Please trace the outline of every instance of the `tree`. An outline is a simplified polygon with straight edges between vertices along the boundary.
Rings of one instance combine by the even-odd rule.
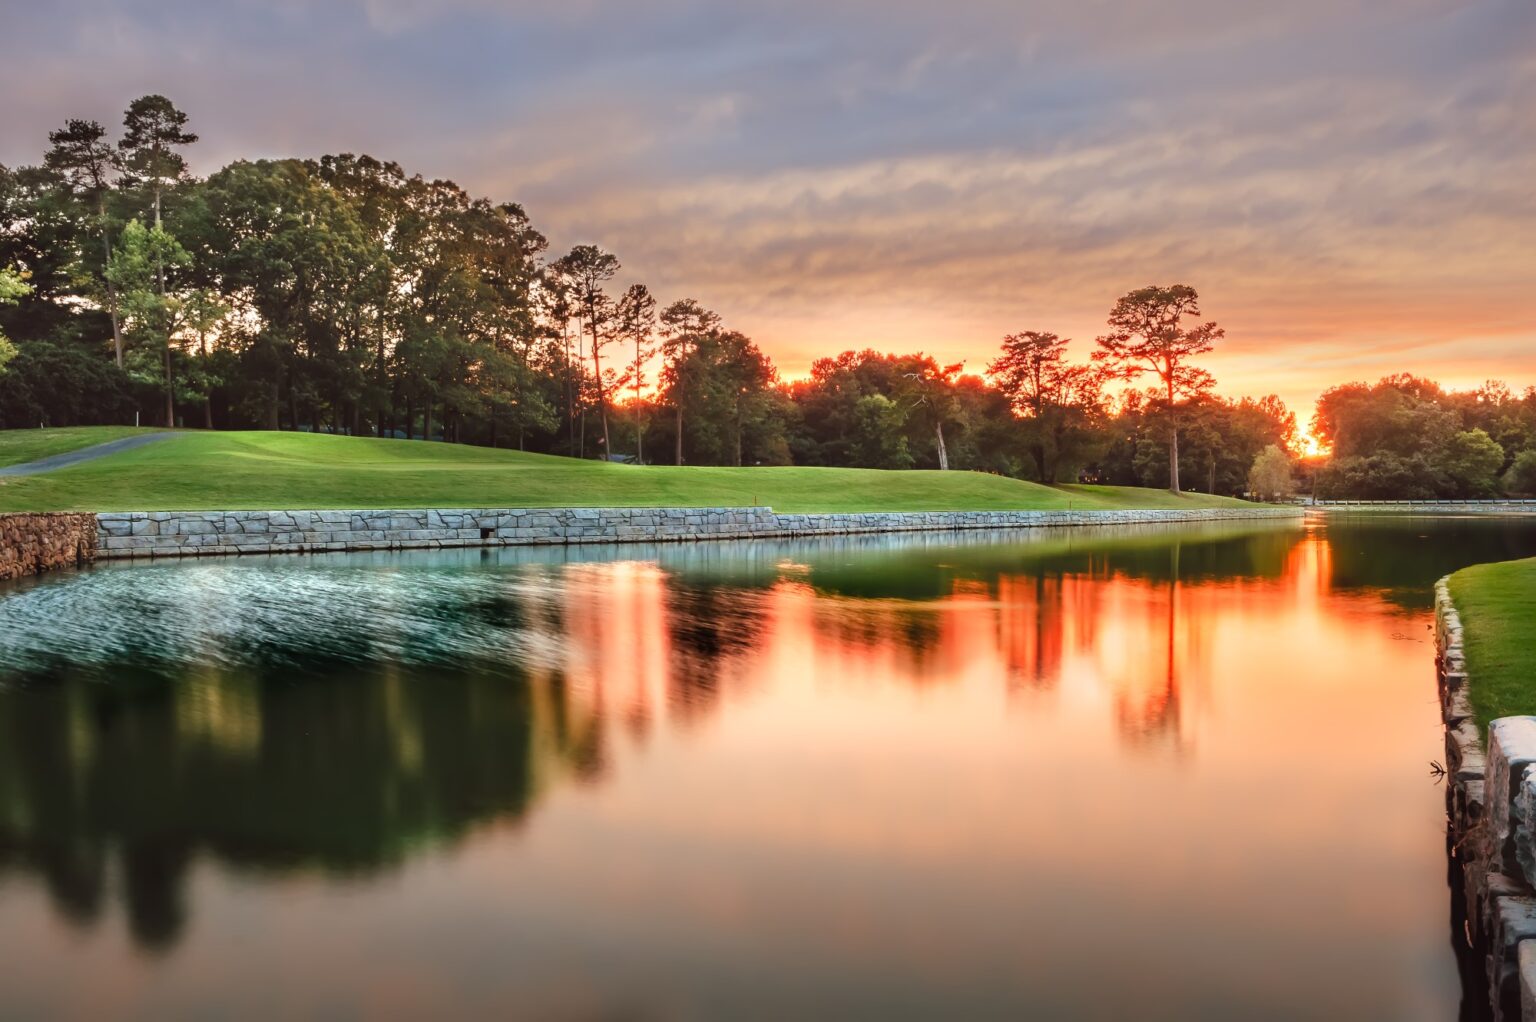
[[[1406,374],[1385,377],[1373,385],[1356,382],[1330,388],[1319,398],[1312,422],[1312,434],[1331,448],[1335,459],[1362,457],[1385,452],[1406,458],[1441,449],[1458,429],[1458,414],[1443,403],[1445,395],[1435,383]]]
[[[125,134],[118,144],[129,183],[148,188],[151,194],[154,226],[162,225],[162,193],[181,180],[186,172],[186,161],[177,150],[198,141],[198,136],[184,130],[188,117],[164,96],[154,94],[141,97],[131,103],[124,117]]]
[[[32,290],[22,274],[12,269],[0,267],[0,305],[14,305]],[[17,353],[16,348],[3,332],[0,332],[0,374],[4,373],[8,364],[14,359]]]
[[[1504,491],[1513,496],[1536,496],[1536,448],[1519,452],[1514,459],[1502,480]]]
[[[60,175],[77,198],[95,207],[96,226],[102,245],[101,273],[105,283],[108,312],[111,320],[116,364],[122,369],[124,357],[124,345],[115,286],[106,272],[112,256],[111,231],[107,208],[108,197],[122,166],[118,154],[106,137],[104,126],[95,121],[71,119],[63,129],[49,133],[50,148],[45,157],[45,166]]]
[[[163,353],[166,419],[166,427],[174,427],[174,384],[172,372],[172,341],[182,322],[184,299],[178,296],[166,294],[163,282],[164,268],[185,266],[191,259],[179,243],[159,226],[146,229],[136,218],[126,225],[108,270],[108,277],[119,289],[124,314],[132,332],[141,335],[149,346]]]
[[[636,433],[636,462],[643,462],[643,437],[645,422],[641,406],[645,363],[653,352],[650,346],[656,323],[657,303],[644,284],[636,284],[628,288],[620,300],[617,311],[619,335],[634,341],[634,360],[628,368],[627,373],[635,395]]]
[[[207,235],[197,247],[215,264],[215,273],[241,327],[244,403],[251,421],[262,428],[279,429],[285,387],[290,425],[298,427],[300,400],[312,398],[321,369],[336,362],[326,357],[340,339],[352,339],[361,347],[371,338],[365,299],[376,291],[379,268],[386,255],[364,229],[356,207],[321,178],[316,166],[297,160],[235,162],[214,175],[200,188],[207,208]],[[446,326],[433,320],[435,293],[448,273],[430,274],[418,265],[401,285],[411,300],[394,325],[396,349],[432,350]],[[433,267],[442,246],[436,236],[404,229],[399,244],[419,253]],[[397,381],[401,387],[419,382],[432,359],[426,358],[410,366],[415,376]]]
[[[1276,444],[1269,444],[1254,461],[1248,477],[1248,486],[1253,495],[1260,500],[1282,499],[1294,493],[1294,482],[1289,456]]]
[[[1197,319],[1201,316],[1196,289],[1186,285],[1150,286],[1127,293],[1117,301],[1108,318],[1110,332],[1098,338],[1094,358],[1128,381],[1152,371],[1161,384],[1159,394],[1168,422],[1169,490],[1179,494],[1178,405],[1210,391],[1215,379],[1205,370],[1190,364],[1190,359],[1213,350],[1215,340],[1225,333],[1214,321],[1186,327],[1184,317]]]
[[[1014,413],[1025,426],[1025,443],[1035,463],[1037,481],[1048,484],[1059,481],[1063,460],[1080,455],[1090,448],[1103,408],[1104,373],[1093,365],[1074,365],[1066,362],[1066,347],[1070,342],[1053,333],[1026,331],[1003,338],[1001,355],[987,365],[999,391],[1008,397]]]
[[[885,469],[907,469],[912,467],[913,461],[904,429],[906,414],[901,407],[882,394],[871,394],[859,399],[855,404],[854,425],[853,464],[861,467]]]
[[[662,338],[662,350],[665,361],[662,376],[668,392],[668,398],[675,411],[675,465],[684,464],[684,406],[689,388],[687,368],[692,354],[701,340],[718,329],[721,323],[719,315],[705,308],[693,299],[683,299],[674,302],[662,311],[659,318]]]
[[[605,459],[611,452],[605,382],[601,365],[600,352],[602,347],[615,336],[612,327],[614,315],[613,304],[602,286],[614,277],[620,267],[620,262],[615,256],[594,245],[578,245],[557,263],[561,271],[572,283],[574,300],[583,317],[590,339],[599,412],[603,433],[603,450]]]
[[[931,357],[919,353],[904,361],[899,389],[910,394],[912,407],[908,409],[909,417],[919,418],[932,427],[935,437],[935,448],[939,470],[949,470],[949,461],[943,428],[945,420],[954,418],[956,405],[953,395],[955,381],[965,364],[959,363],[941,366]]]
[[[209,347],[209,336],[218,332],[225,325],[232,308],[211,289],[203,288],[190,291],[182,302],[181,315],[183,326],[197,337],[199,356],[197,368],[198,392],[202,395],[204,410],[204,429],[213,429],[211,393],[216,379],[210,370],[212,356]]]
[[[1453,496],[1465,499],[1476,499],[1492,497],[1497,493],[1497,475],[1504,465],[1505,451],[1481,428],[1456,433],[1447,444],[1440,464],[1451,485]]]

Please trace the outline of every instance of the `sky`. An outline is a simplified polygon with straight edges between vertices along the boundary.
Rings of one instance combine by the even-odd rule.
[[[205,174],[233,159],[366,152],[496,199],[521,202],[557,252],[584,241],[608,247],[664,301],[693,296],[756,339],[787,375],[803,375],[814,358],[852,348],[926,352],[981,372],[1005,333],[1033,329],[1067,335],[1085,358],[1116,296],[1146,284],[1191,283],[1227,335],[1207,361],[1225,395],[1278,393],[1306,421],[1317,394],[1333,384],[1409,370],[1464,389],[1496,377],[1519,389],[1536,382],[1536,4],[1529,0],[982,0],[543,0],[0,0],[0,164],[38,163],[49,131],[71,116],[117,124],[128,101],[151,91],[171,96],[203,138],[190,153],[194,172]]]

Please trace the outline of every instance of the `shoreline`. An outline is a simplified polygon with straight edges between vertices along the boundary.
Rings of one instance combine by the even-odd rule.
[[[1445,737],[1446,758],[1447,846],[1454,918],[1462,921],[1467,943],[1457,951],[1481,960],[1493,1020],[1536,1020],[1536,840],[1536,716],[1499,717],[1489,724],[1486,741],[1471,708],[1462,621],[1449,590],[1449,575],[1436,583],[1434,618],[1437,691]]]

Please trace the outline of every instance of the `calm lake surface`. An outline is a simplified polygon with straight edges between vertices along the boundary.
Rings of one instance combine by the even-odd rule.
[[[601,1019],[1456,1019],[1462,999],[1446,874],[1443,792],[1427,769],[1444,755],[1435,699],[1429,610],[1434,579],[1466,563],[1536,554],[1536,524],[1513,521],[1310,522],[820,541],[209,560],[115,566],[0,587],[0,1017],[471,1017]]]

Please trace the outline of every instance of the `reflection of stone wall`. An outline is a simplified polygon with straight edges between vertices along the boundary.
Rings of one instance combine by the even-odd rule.
[[[712,539],[777,538],[864,533],[997,529],[1028,527],[1165,523],[1302,516],[1302,509],[1257,506],[1155,511],[1050,511],[896,512],[845,514],[777,514],[769,508],[561,508],[537,509],[314,511],[138,512],[100,514],[98,555],[105,558],[551,544],[676,541]]]
[[[1536,1022],[1536,884],[1536,717],[1507,717],[1491,722],[1486,750],[1470,706],[1461,620],[1452,602],[1446,578],[1436,586],[1437,677],[1446,736],[1447,797],[1453,882],[1453,924],[1461,919],[1474,945],[1469,950],[1486,974],[1493,1018],[1498,1022],[1520,1019]],[[1464,927],[1452,926],[1458,936]]]
[[[21,513],[17,514],[0,514],[0,580],[10,579],[42,573],[46,571],[83,564],[94,558],[98,541],[96,516],[88,514],[54,513]]]

